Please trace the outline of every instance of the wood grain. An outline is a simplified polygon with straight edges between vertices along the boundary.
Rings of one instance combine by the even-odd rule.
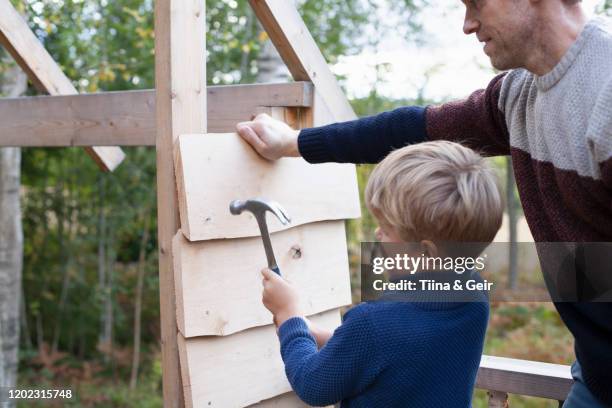
[[[111,145],[124,146],[154,146],[156,134],[155,111],[155,90],[139,91],[126,91],[64,96],[42,96],[0,99],[0,146],[39,146],[43,147]],[[258,113],[280,108],[292,126],[300,127],[299,121],[295,117],[299,109],[312,106],[313,100],[312,84],[304,82],[281,84],[239,85],[208,87],[208,129],[212,132],[234,132],[237,122],[249,120]]]
[[[179,364],[179,354],[177,338],[176,306],[172,250],[172,240],[179,228],[178,213],[173,158],[173,144],[179,134],[189,132],[206,132],[206,87],[205,0],[156,0],[155,5],[155,57],[157,150],[157,187],[160,301],[162,363],[164,407],[179,408],[184,406],[182,377]]]
[[[71,95],[79,93],[68,77],[64,74],[59,66],[53,59],[38,40],[21,16],[11,4],[9,0],[0,0],[0,44],[4,46],[14,59],[27,74],[32,83],[40,90],[53,95]],[[121,148],[110,146],[92,146],[84,149],[104,171],[112,171],[121,163],[125,156]]]
[[[260,234],[257,224],[251,214],[246,212],[238,216],[229,213],[229,204],[232,200],[262,197],[279,202],[286,209],[292,220],[290,225],[284,226],[272,215],[267,216],[270,231],[274,232],[314,221],[353,218],[360,217],[360,212],[356,176],[353,165],[333,164],[311,165],[301,158],[285,158],[272,162],[262,159],[238,134],[187,134],[181,135],[176,146],[176,168],[182,231],[190,241],[256,236]]]
[[[226,335],[253,327],[272,324],[272,316],[261,302],[261,269],[267,265],[260,237],[239,239],[188,242],[179,232],[173,242],[177,297],[177,316],[181,333],[186,337],[206,335]],[[351,297],[345,229],[343,221],[326,221],[301,226],[273,234],[271,238],[278,264],[284,277],[294,283],[300,294],[302,302],[302,310],[307,314],[313,314],[351,304]]]
[[[275,326],[271,325],[252,329],[224,337],[200,337],[185,339],[178,335],[181,353],[181,366],[183,371],[186,402],[186,407],[210,407],[231,408],[244,407],[290,392],[291,388],[284,372],[284,366],[279,352],[280,348]],[[331,331],[340,324],[340,315],[338,310],[333,310],[311,317],[314,323]]]

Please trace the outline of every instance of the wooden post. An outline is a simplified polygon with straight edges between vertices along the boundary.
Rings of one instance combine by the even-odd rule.
[[[487,394],[489,398],[488,405],[489,408],[508,408],[508,394],[504,392],[500,391],[495,391],[489,390]]]
[[[158,227],[161,331],[164,408],[184,407],[177,341],[178,330],[177,326],[174,275],[172,252],[172,239],[179,228],[177,198],[173,159],[173,142],[182,133],[206,133],[206,122],[205,5],[204,0],[156,0],[155,8],[156,94],[157,153]]]

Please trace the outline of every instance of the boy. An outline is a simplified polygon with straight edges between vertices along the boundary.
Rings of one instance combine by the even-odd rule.
[[[321,406],[341,402],[341,407],[469,407],[482,351],[488,316],[488,303],[484,295],[471,302],[416,297],[359,304],[345,314],[343,324],[331,334],[312,326],[301,312],[296,289],[288,282],[267,269],[263,269],[263,304],[272,312],[280,340],[282,356],[288,380],[299,397],[310,405]],[[500,226],[503,208],[494,172],[476,152],[453,142],[437,141],[407,146],[391,153],[375,168],[369,179],[365,193],[366,205],[379,223],[375,236],[383,243],[411,242],[428,256],[445,256],[446,242],[491,242]],[[460,276],[454,271],[420,271],[407,279],[422,276]]]

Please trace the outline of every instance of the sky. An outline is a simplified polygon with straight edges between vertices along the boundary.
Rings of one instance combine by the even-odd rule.
[[[349,98],[362,97],[367,96],[376,82],[376,64],[387,64],[388,69],[384,74],[384,81],[378,87],[379,94],[393,98],[415,98],[419,90],[425,84],[423,92],[426,99],[440,101],[465,97],[475,90],[486,86],[488,82],[495,74],[475,35],[466,36],[462,31],[464,8],[459,0],[432,0],[427,8],[422,11],[419,18],[423,23],[425,44],[420,47],[413,46],[399,36],[387,35],[376,50],[365,51],[359,55],[343,57],[332,68],[336,74],[345,75],[347,79],[345,83]],[[591,16],[601,0],[583,0],[584,9]]]

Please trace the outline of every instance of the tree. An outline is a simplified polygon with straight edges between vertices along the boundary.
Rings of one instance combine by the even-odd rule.
[[[20,193],[20,175],[21,149],[14,148],[0,148],[0,387],[11,387],[15,385],[18,365],[19,325],[19,315],[21,304],[21,285],[23,242],[23,236],[21,220]],[[27,87],[27,80],[25,75],[15,63],[4,63],[9,68],[3,71],[0,80],[0,94],[12,97],[17,97],[24,93]]]

